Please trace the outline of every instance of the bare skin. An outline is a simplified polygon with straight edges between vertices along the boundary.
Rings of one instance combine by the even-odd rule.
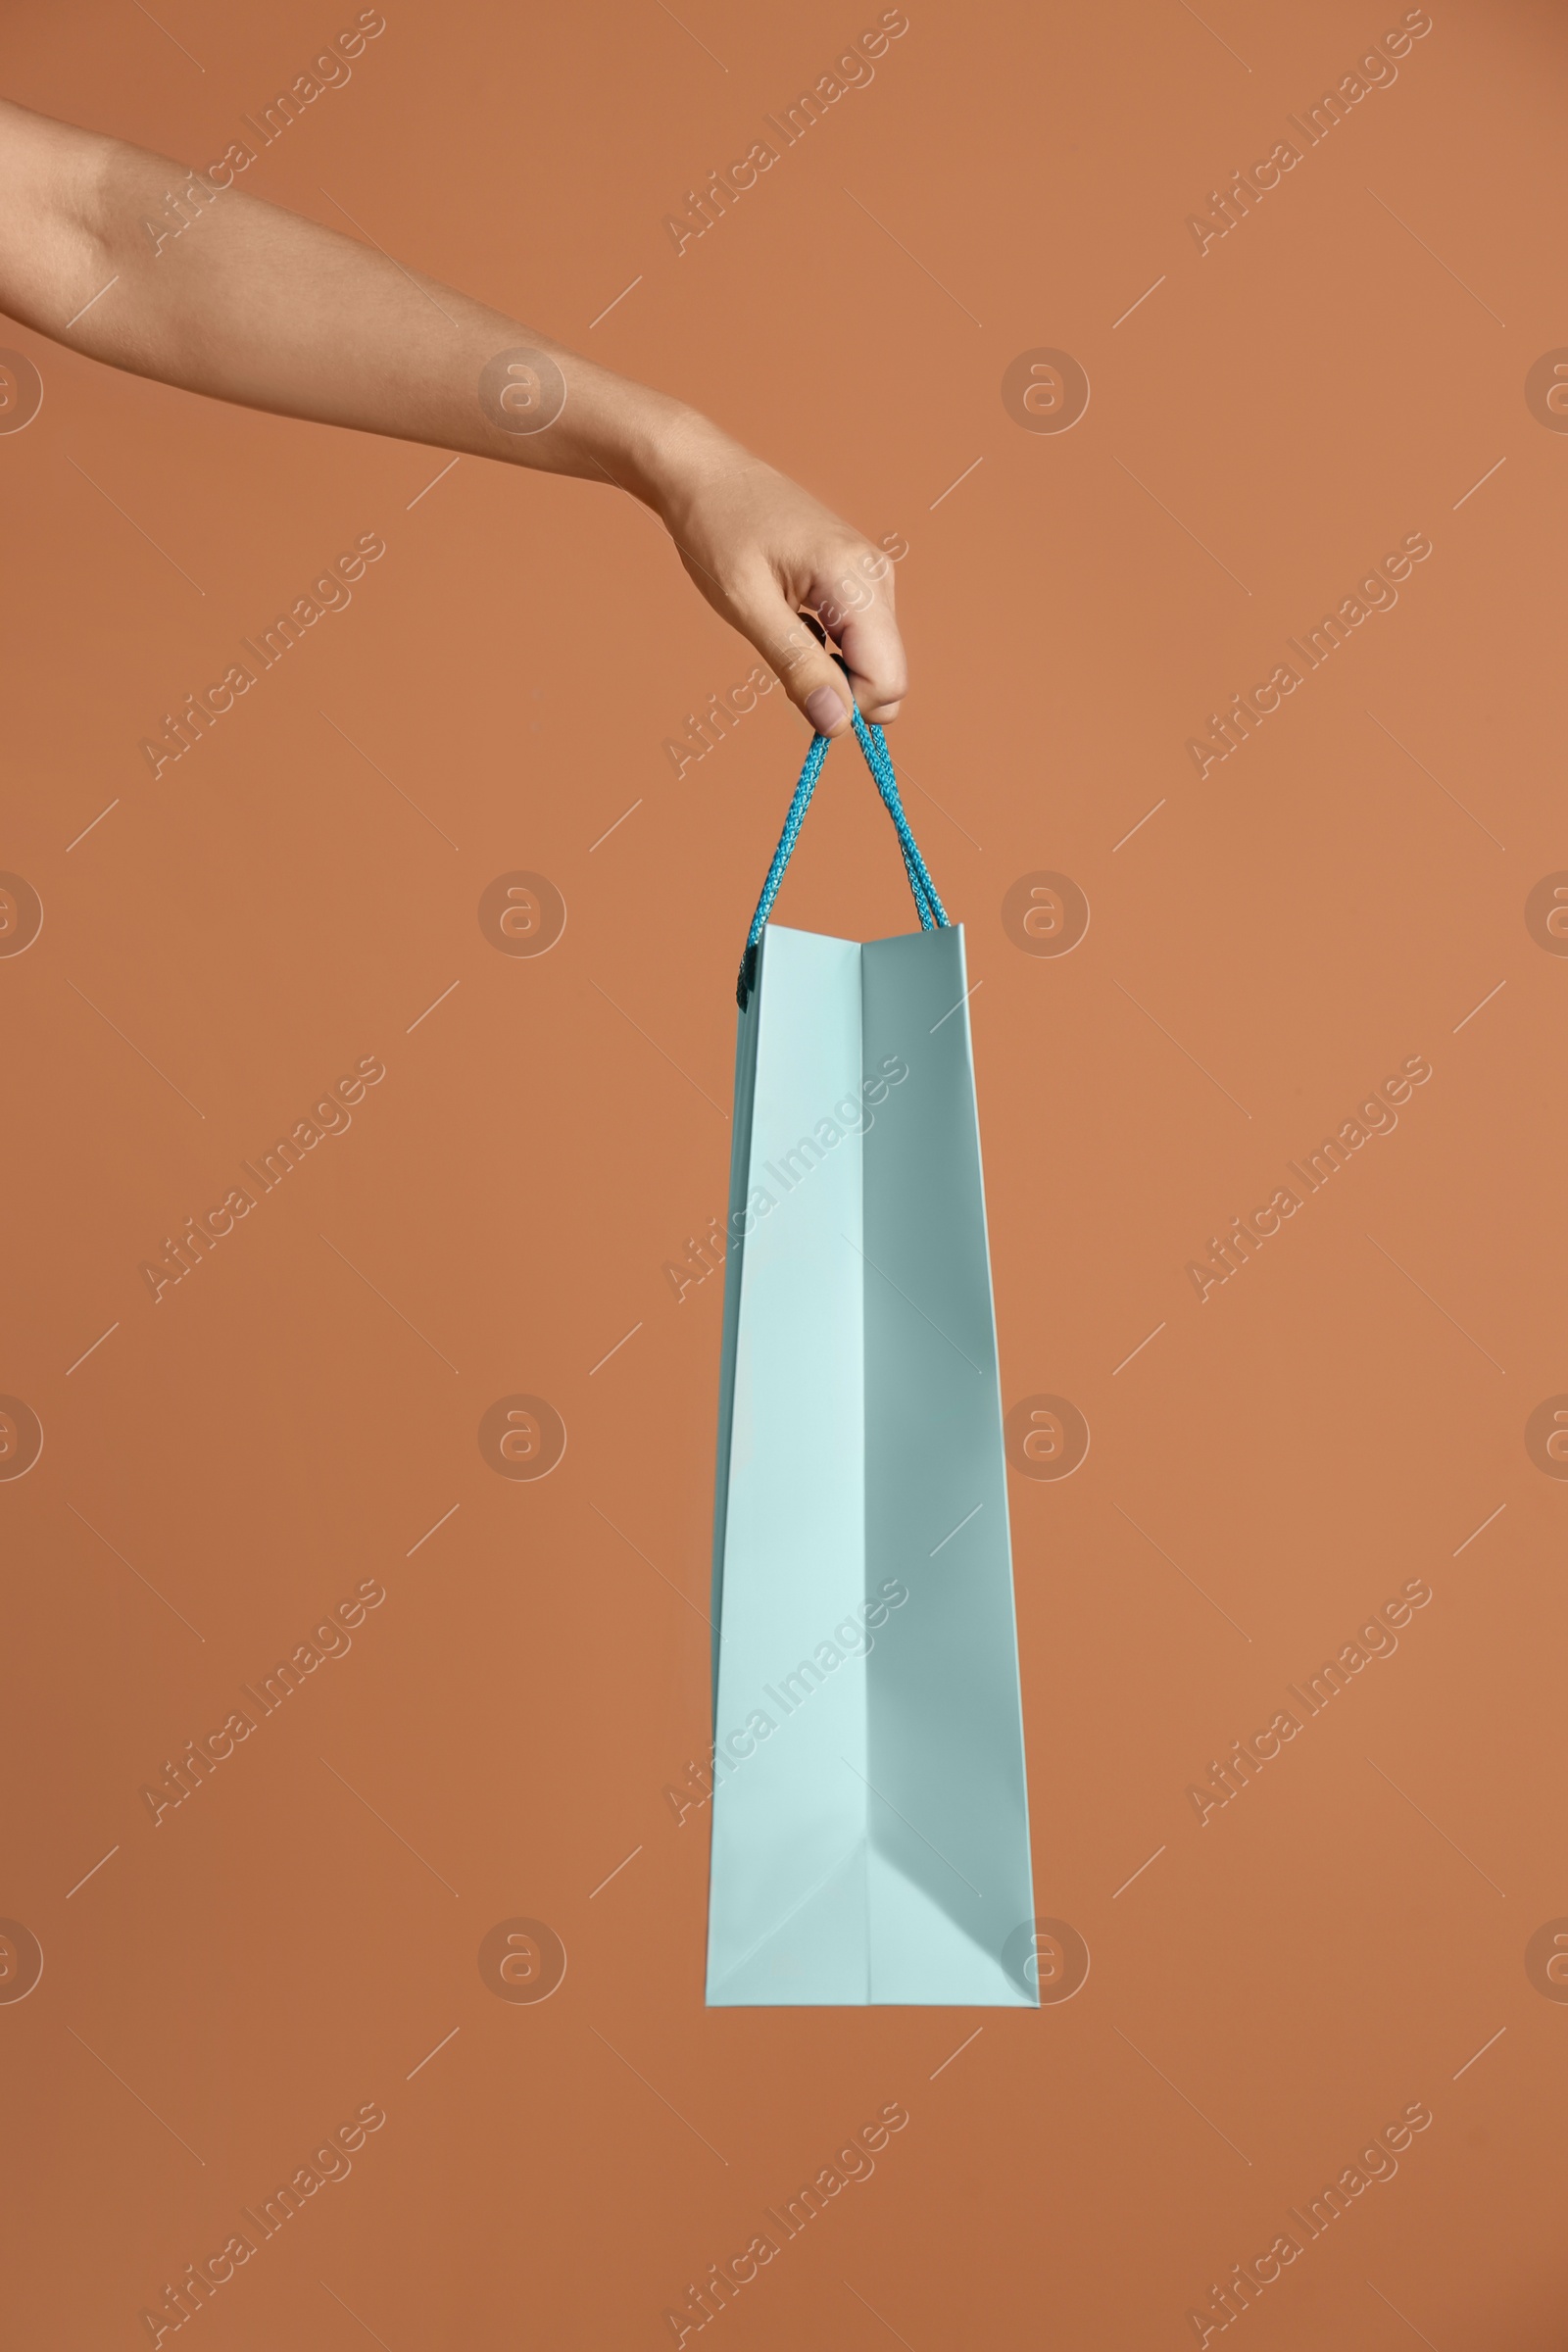
[[[756,647],[816,731],[836,736],[851,726],[843,673],[799,615],[815,612],[843,657],[859,710],[880,723],[896,716],[907,683],[888,558],[809,495],[682,403],[605,370],[540,332],[404,268],[382,252],[147,152],[0,101],[0,310],[43,335],[105,363],[183,389],[247,406],[618,486],[646,503],[665,525],[691,579],[713,609]]]

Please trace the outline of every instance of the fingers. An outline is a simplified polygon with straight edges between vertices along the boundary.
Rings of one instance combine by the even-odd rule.
[[[809,603],[842,655],[850,673],[856,700],[863,715],[879,724],[895,717],[907,688],[907,665],[895,615],[892,565],[887,556],[861,543],[839,551],[812,580]]]
[[[744,588],[728,592],[728,615],[774,669],[789,697],[816,733],[836,737],[851,730],[850,686],[833,659],[770,574]]]
[[[908,684],[906,659],[892,606],[891,576],[883,583],[855,580],[856,606],[827,594],[815,603],[815,614],[849,669],[848,680],[808,619],[794,608],[772,579],[746,595],[731,594],[731,615],[775,669],[791,698],[817,733],[836,738],[851,728],[850,693],[865,717],[881,725],[896,718]]]
[[[775,671],[790,698],[816,732],[835,738],[850,731],[855,708],[879,725],[896,717],[908,685],[906,660],[895,615],[892,564],[889,557],[770,469],[752,465],[710,485],[692,513],[681,512],[669,525],[688,573],[709,603],[747,637]]]
[[[867,719],[883,725],[896,717],[908,683],[906,659],[891,603],[881,592],[862,610],[847,614],[839,628],[833,632],[850,672],[857,703]]]

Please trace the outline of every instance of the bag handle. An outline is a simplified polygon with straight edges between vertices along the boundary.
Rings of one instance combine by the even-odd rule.
[[[851,698],[851,713],[856,736],[897,832],[909,884],[923,930],[951,925],[902,806],[894,765],[880,725],[866,722]],[[749,931],[737,982],[737,1003],[744,1011],[755,984],[760,944],[817,782],[832,739],[817,733],[809,746]]]

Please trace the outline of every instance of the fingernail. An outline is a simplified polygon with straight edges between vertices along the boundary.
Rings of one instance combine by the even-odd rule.
[[[824,685],[815,690],[806,699],[805,711],[818,733],[825,734],[846,716],[846,707],[841,697],[830,686]]]

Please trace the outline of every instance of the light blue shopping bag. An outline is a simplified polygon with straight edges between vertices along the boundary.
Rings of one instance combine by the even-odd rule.
[[[767,919],[828,747],[814,739],[753,923],[741,973],[714,1542],[714,1756],[707,1996],[710,2005],[1037,2005],[1027,1804],[1000,1396],[961,929],[950,924],[906,823],[882,732],[856,716],[856,732],[896,826],[923,928],[867,945],[780,927]]]

